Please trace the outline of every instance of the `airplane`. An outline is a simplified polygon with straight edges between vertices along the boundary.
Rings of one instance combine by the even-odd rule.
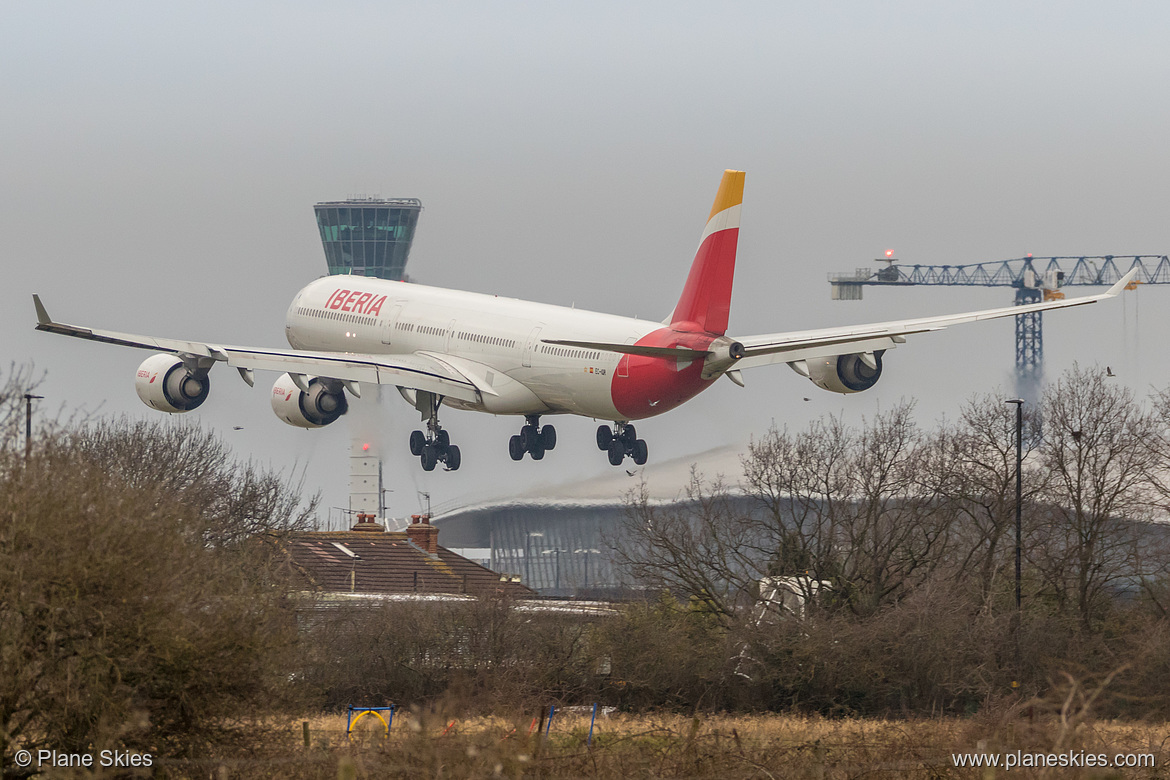
[[[826,391],[850,394],[873,388],[883,373],[885,353],[906,341],[906,337],[964,323],[1089,304],[1116,297],[1137,272],[1133,269],[1103,294],[934,317],[741,337],[727,335],[745,174],[730,169],[724,173],[681,294],[671,314],[660,323],[497,296],[359,276],[333,275],[312,281],[295,295],[286,314],[285,329],[290,349],[254,348],[136,335],[70,325],[52,320],[37,294],[33,296],[40,331],[156,351],[137,370],[134,387],[144,404],[167,413],[186,413],[199,407],[209,397],[209,370],[219,362],[235,368],[246,383],[254,387],[256,370],[281,371],[269,395],[272,409],[286,424],[315,429],[336,422],[348,409],[347,393],[359,398],[363,383],[395,386],[405,400],[419,411],[426,428],[410,433],[409,449],[427,472],[442,463],[449,472],[460,468],[461,452],[439,420],[440,407],[525,417],[523,427],[507,442],[510,458],[539,460],[558,443],[554,426],[540,423],[541,416],[571,414],[610,422],[598,427],[595,441],[615,467],[629,457],[640,467],[648,460],[648,448],[631,423],[672,410],[723,378],[743,387],[742,370],[781,362]]]

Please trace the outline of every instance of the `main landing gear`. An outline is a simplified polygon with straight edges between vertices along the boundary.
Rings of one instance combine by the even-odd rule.
[[[612,429],[606,425],[599,426],[597,430],[597,444],[599,449],[608,453],[608,458],[611,465],[617,466],[621,465],[625,457],[630,456],[637,465],[643,465],[647,462],[648,450],[645,440],[637,438],[635,429],[632,424],[616,421]]]
[[[526,422],[519,435],[514,435],[510,438],[508,447],[510,457],[517,462],[522,459],[525,453],[529,453],[534,460],[539,460],[543,458],[546,451],[554,449],[557,441],[555,428],[551,425],[539,426],[539,415],[526,415]]]
[[[414,430],[410,436],[410,452],[421,459],[422,468],[426,471],[433,471],[438,463],[444,463],[448,471],[457,470],[462,462],[459,446],[451,444],[448,432],[440,426],[437,412],[441,399],[433,396],[427,421],[427,431]]]

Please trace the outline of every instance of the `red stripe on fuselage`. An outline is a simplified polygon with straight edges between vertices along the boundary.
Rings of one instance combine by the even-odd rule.
[[[702,380],[703,359],[699,358],[688,363],[671,358],[663,358],[634,355],[624,355],[611,382],[611,395],[614,406],[626,420],[642,419],[660,414],[680,405],[711,385],[713,380]],[[706,350],[714,338],[711,334],[675,331],[669,328],[663,328],[646,335],[636,343],[640,346],[671,347]]]

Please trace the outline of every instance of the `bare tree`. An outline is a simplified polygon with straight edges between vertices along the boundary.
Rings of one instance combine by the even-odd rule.
[[[964,403],[955,422],[942,425],[931,435],[931,451],[927,463],[931,481],[939,495],[945,498],[945,509],[954,515],[953,574],[958,579],[975,578],[981,598],[985,603],[991,598],[1005,570],[1012,568],[1014,545],[1015,487],[1015,408],[1007,404],[1006,396],[995,393],[973,397]],[[1033,456],[1039,444],[1039,412],[1033,406],[1024,409],[1023,448],[1023,500],[1028,505],[1043,486],[1044,472],[1036,467]]]
[[[773,428],[758,441],[753,441],[743,462],[745,490],[764,509],[763,521],[770,533],[764,536],[767,545],[755,550],[757,557],[769,561],[768,574],[782,576],[809,575],[796,580],[806,601],[813,597],[811,581],[826,579],[839,573],[844,565],[837,520],[844,515],[848,501],[850,449],[853,435],[836,416],[813,421],[808,430],[795,437]]]
[[[62,432],[45,435],[29,460],[13,447],[0,447],[0,704],[0,759],[7,763],[15,742],[30,750],[40,746],[76,751],[92,746],[188,746],[246,708],[278,702],[295,644],[295,625],[288,602],[289,584],[267,555],[268,545],[239,543],[237,523],[300,504],[287,485],[259,499],[247,491],[252,484],[269,484],[267,475],[243,476],[219,447],[197,448],[209,440],[186,434],[166,434],[161,427],[120,427],[112,422],[102,429],[108,447],[95,447],[91,434]],[[176,485],[166,463],[167,444],[191,444],[197,451],[183,455],[193,466],[204,459],[215,464],[195,481]],[[135,470],[126,442],[134,442],[154,461]],[[278,528],[285,520],[268,514],[265,525]],[[206,498],[197,485],[215,487]],[[210,544],[208,528],[219,534]]]
[[[1088,629],[1107,599],[1109,588],[1138,574],[1139,523],[1148,520],[1155,495],[1148,477],[1156,468],[1156,451],[1148,445],[1158,434],[1154,417],[1140,406],[1129,389],[1106,381],[1102,371],[1074,366],[1046,391],[1043,401],[1044,444],[1040,451],[1040,466],[1051,475],[1040,497],[1042,503],[1031,510],[1036,519],[1029,547],[1029,560],[1043,572],[1047,592],[1061,608],[1077,615],[1083,628]]]
[[[685,598],[699,599],[713,611],[727,618],[735,616],[737,605],[753,593],[766,564],[754,555],[763,542],[758,535],[765,530],[744,510],[743,503],[718,480],[708,485],[697,472],[692,472],[685,502],[662,506],[652,501],[643,487],[631,496],[621,541],[613,546],[615,560],[639,585],[673,591]]]
[[[841,543],[847,560],[842,579],[851,586],[850,603],[854,610],[865,614],[902,597],[927,578],[945,558],[949,537],[949,516],[940,510],[938,496],[926,480],[929,451],[912,417],[913,404],[904,402],[876,418],[859,433],[847,476],[849,489]]]
[[[302,483],[280,473],[260,469],[250,462],[239,463],[216,433],[185,421],[138,421],[123,419],[101,419],[72,429],[64,441],[65,446],[97,461],[129,487],[163,489],[197,511],[198,526],[191,529],[211,543],[230,544],[248,540],[260,533],[309,529],[317,510],[318,496],[302,501]]]
[[[943,560],[948,542],[948,518],[939,511],[939,498],[925,478],[928,448],[912,417],[913,404],[904,402],[854,431],[832,416],[795,437],[774,429],[748,449],[741,491],[733,491],[718,482],[708,485],[695,475],[685,504],[665,508],[652,504],[643,493],[631,503],[625,538],[633,541],[616,549],[617,558],[642,584],[666,588],[686,597],[709,601],[714,609],[728,616],[757,595],[759,581],[766,576],[787,576],[810,597],[818,581],[829,581],[833,599],[857,613],[868,613],[905,595]]]
[[[764,507],[772,534],[773,572],[796,577],[810,599],[815,581],[829,581],[834,598],[857,613],[867,613],[902,596],[943,561],[948,541],[949,520],[940,510],[937,494],[927,478],[928,444],[912,420],[913,403],[902,403],[854,431],[834,417],[818,421],[796,437],[772,430],[759,443],[753,443],[744,462],[746,492]]]

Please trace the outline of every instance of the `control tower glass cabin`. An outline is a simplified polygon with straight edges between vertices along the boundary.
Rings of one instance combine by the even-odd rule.
[[[410,198],[395,199],[358,198],[350,200],[315,204],[314,209],[330,274],[350,274],[403,281],[410,250],[422,205],[420,199]]]

